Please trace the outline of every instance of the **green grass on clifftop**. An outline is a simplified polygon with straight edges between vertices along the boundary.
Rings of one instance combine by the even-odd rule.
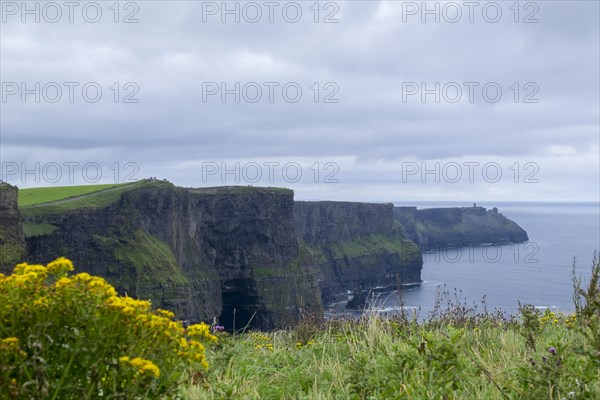
[[[41,204],[90,194],[110,188],[115,188],[124,184],[101,184],[99,185],[65,186],[57,187],[47,187],[23,189],[19,190],[19,196],[18,203],[20,207],[36,204]]]
[[[127,191],[143,187],[172,185],[167,182],[152,180],[142,180],[137,182],[118,184],[74,186],[70,187],[57,187],[24,189],[19,191],[19,204],[21,213],[26,216],[53,214],[57,214],[80,208],[99,208],[104,207],[119,200],[121,194]]]

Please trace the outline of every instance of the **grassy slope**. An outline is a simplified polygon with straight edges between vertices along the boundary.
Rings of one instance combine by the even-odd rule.
[[[93,185],[58,187],[23,189],[19,191],[19,205],[21,213],[25,216],[30,216],[50,214],[57,214],[80,208],[98,208],[106,206],[117,201],[123,192],[137,188],[152,186],[173,186],[171,183],[157,180],[141,180],[136,182],[120,184]],[[257,190],[276,193],[289,191],[288,189],[239,186],[232,187],[215,187],[190,189],[196,193],[238,193],[253,192]]]
[[[151,186],[172,185],[168,182],[143,180],[137,182],[115,185],[108,185],[108,187],[100,191],[94,190],[88,191],[88,194],[81,194],[74,197],[55,198],[54,202],[50,202],[46,205],[42,204],[30,205],[26,206],[20,205],[20,211],[24,216],[28,216],[52,214],[58,214],[80,208],[101,208],[117,201],[124,192],[137,188]],[[88,186],[76,186],[71,190],[62,191],[63,195],[79,191],[83,193]],[[40,191],[53,188],[38,188],[36,189],[27,189],[25,190]],[[39,199],[43,196],[32,194],[31,196]],[[21,205],[21,192],[19,195],[19,202]]]
[[[66,186],[58,187],[47,187],[39,188],[21,189],[19,192],[19,196],[18,203],[20,207],[36,204],[41,204],[78,196],[85,195],[111,188],[123,185],[124,184],[102,184],[100,185]]]

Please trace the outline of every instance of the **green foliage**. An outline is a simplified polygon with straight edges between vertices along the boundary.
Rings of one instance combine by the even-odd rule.
[[[27,223],[23,223],[23,230],[25,237],[29,238],[30,237],[48,235],[54,232],[58,228],[52,224],[46,223],[29,223],[25,222]]]
[[[521,330],[520,330],[525,339],[527,347],[534,352],[536,349],[536,339],[539,334],[541,328],[540,317],[540,313],[534,306],[529,304],[523,305],[519,303],[519,310],[521,314],[522,321]]]
[[[21,261],[25,258],[26,254],[25,250],[24,245],[11,238],[8,240],[4,240],[2,230],[0,227],[0,266],[9,266]]]

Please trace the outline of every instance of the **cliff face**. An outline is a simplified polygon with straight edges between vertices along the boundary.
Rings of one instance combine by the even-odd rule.
[[[21,223],[21,216],[18,207],[18,188],[10,185],[6,183],[0,182],[0,272],[5,273],[9,273],[17,263],[24,261],[26,254],[26,246],[25,239]]]
[[[200,190],[177,188],[167,183],[156,183],[124,192],[117,201],[103,208],[79,208],[65,212],[27,216],[29,230],[35,232],[35,226],[51,224],[53,231],[28,237],[29,259],[44,263],[60,255],[72,258],[79,273],[84,271],[104,277],[121,291],[140,298],[150,298],[156,306],[170,309],[180,317],[192,321],[211,319],[217,317],[228,327],[242,328],[247,324],[260,328],[269,329],[293,323],[302,307],[318,313],[322,308],[317,282],[312,273],[300,265],[300,253],[293,227],[293,192],[288,190],[249,188],[223,188]]]
[[[420,282],[420,273],[422,266],[422,257],[416,245],[405,237],[394,221],[392,204],[381,204],[342,202],[296,202],[294,206],[294,219],[295,227],[306,253],[310,255],[310,263],[317,269],[323,300],[330,301],[337,293],[358,289],[368,289],[380,286],[394,286],[403,284]]]
[[[2,185],[0,193],[2,266],[12,266],[25,257],[24,230],[27,243],[27,260],[42,264],[62,255],[71,258],[79,271],[104,277],[120,291],[134,297],[151,299],[155,306],[172,310],[181,318],[191,321],[219,319],[226,327],[242,328],[247,324],[258,328],[271,329],[293,324],[303,311],[322,313],[322,301],[334,300],[336,294],[357,290],[419,283],[422,265],[421,250],[473,244],[519,242],[528,240],[526,232],[494,209],[489,211],[480,207],[418,210],[414,207],[394,207],[390,204],[339,202],[293,202],[293,191],[274,188],[226,187],[198,189],[178,188],[167,182],[149,180],[127,186],[120,186],[98,193],[22,209],[23,230],[17,204],[17,189],[9,185]]]
[[[496,208],[488,210],[482,207],[436,208],[418,210],[414,207],[394,207],[394,217],[400,222],[407,237],[419,244],[422,250],[431,250],[450,247],[456,247],[488,243],[499,244],[520,243],[528,240],[527,233],[518,225],[498,212]]]

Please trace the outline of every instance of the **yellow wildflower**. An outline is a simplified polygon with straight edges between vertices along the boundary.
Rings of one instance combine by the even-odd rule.
[[[119,358],[119,363],[127,364],[131,366],[136,369],[138,374],[143,375],[147,373],[151,374],[154,378],[158,378],[160,375],[160,371],[158,367],[151,361],[138,357],[131,359],[127,355]]]
[[[23,274],[25,269],[28,265],[27,263],[20,263],[15,266],[13,270],[13,274],[16,275]]]
[[[109,296],[116,296],[117,294],[115,289],[102,278],[98,277],[93,277],[86,283],[91,292],[99,294],[103,294]]]
[[[21,350],[19,345],[20,343],[19,339],[15,337],[9,337],[4,339],[0,340],[0,351],[5,351],[9,353],[16,354],[21,356],[25,356],[27,354]]]
[[[1,344],[13,347],[18,346],[19,342],[19,339],[15,337],[10,337],[0,340],[0,344]]]
[[[55,287],[58,289],[62,289],[72,285],[73,281],[69,278],[65,277],[61,277],[57,282],[56,280]]]
[[[34,307],[39,308],[45,308],[49,306],[49,301],[47,297],[42,297],[44,296],[37,298],[33,303]]]
[[[33,284],[38,284],[45,279],[46,276],[44,274],[40,274],[30,271],[23,274],[17,274],[12,276],[11,279],[18,288],[24,288]]]
[[[152,304],[148,301],[137,300],[129,297],[122,297],[112,296],[107,300],[107,304],[111,307],[118,309],[123,313],[129,315],[134,315],[137,313],[150,311],[149,310]]]
[[[186,330],[187,335],[191,337],[204,338],[211,341],[215,342],[217,341],[217,337],[211,334],[209,325],[203,323],[188,326],[187,331]]]
[[[64,257],[60,257],[48,264],[47,267],[48,273],[58,276],[64,275],[66,273],[74,270],[73,263],[68,259]]]
[[[162,309],[157,309],[156,312],[158,315],[170,319],[175,317],[174,313],[170,311]]]

